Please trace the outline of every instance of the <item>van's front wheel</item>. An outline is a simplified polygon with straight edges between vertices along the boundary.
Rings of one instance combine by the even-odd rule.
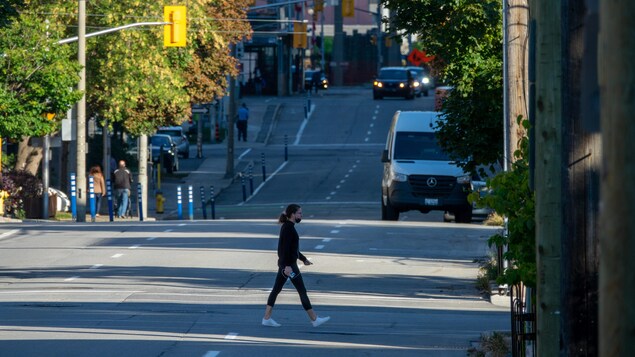
[[[399,220],[399,211],[394,208],[390,203],[389,200],[385,205],[382,198],[381,204],[382,212],[382,220],[395,221]]]

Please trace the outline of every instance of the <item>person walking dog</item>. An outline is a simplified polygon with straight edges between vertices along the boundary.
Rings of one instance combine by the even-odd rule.
[[[303,279],[297,264],[298,258],[306,265],[313,264],[299,251],[299,236],[295,228],[295,224],[300,223],[302,216],[302,210],[300,206],[296,204],[290,204],[280,216],[278,221],[281,225],[278,244],[278,270],[273,288],[268,298],[264,316],[262,320],[262,325],[273,327],[280,327],[281,325],[271,318],[272,312],[277,297],[288,278],[291,281],[298,293],[303,307],[307,313],[313,326],[317,327],[328,321],[331,317],[319,317],[314,311],[310,302]]]

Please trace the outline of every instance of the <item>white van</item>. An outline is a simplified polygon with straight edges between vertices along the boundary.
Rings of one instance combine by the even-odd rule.
[[[467,196],[470,191],[471,176],[467,174],[451,160],[438,144],[434,129],[436,121],[441,120],[439,112],[409,111],[397,111],[393,117],[381,160],[384,164],[382,183],[382,220],[398,220],[400,212],[416,210],[426,213],[434,210],[452,212],[457,222],[469,223],[472,219],[472,207],[467,200]]]

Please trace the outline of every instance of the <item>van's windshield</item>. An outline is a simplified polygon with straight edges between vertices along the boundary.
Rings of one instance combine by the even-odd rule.
[[[393,159],[396,160],[422,160],[445,161],[450,161],[448,156],[439,146],[434,133],[430,132],[399,132],[396,134]]]

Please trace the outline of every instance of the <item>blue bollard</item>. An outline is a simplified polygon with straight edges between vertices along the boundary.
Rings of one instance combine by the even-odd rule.
[[[111,182],[109,178],[106,182],[107,196],[108,203],[109,221],[112,222],[114,221],[114,215],[113,202],[112,191]]]
[[[182,197],[182,190],[181,186],[178,186],[177,189],[177,216],[179,220],[182,220],[183,218]]]
[[[189,219],[191,222],[194,218],[193,199],[193,188],[190,184],[188,187],[188,203]]]
[[[76,184],[76,176],[75,172],[70,174],[71,186],[71,206],[72,220],[75,221],[77,220],[77,202],[76,191],[77,193]]]
[[[89,207],[91,219],[91,222],[95,222],[96,218],[96,206],[94,188],[94,179],[93,175],[88,177],[89,191]]]

